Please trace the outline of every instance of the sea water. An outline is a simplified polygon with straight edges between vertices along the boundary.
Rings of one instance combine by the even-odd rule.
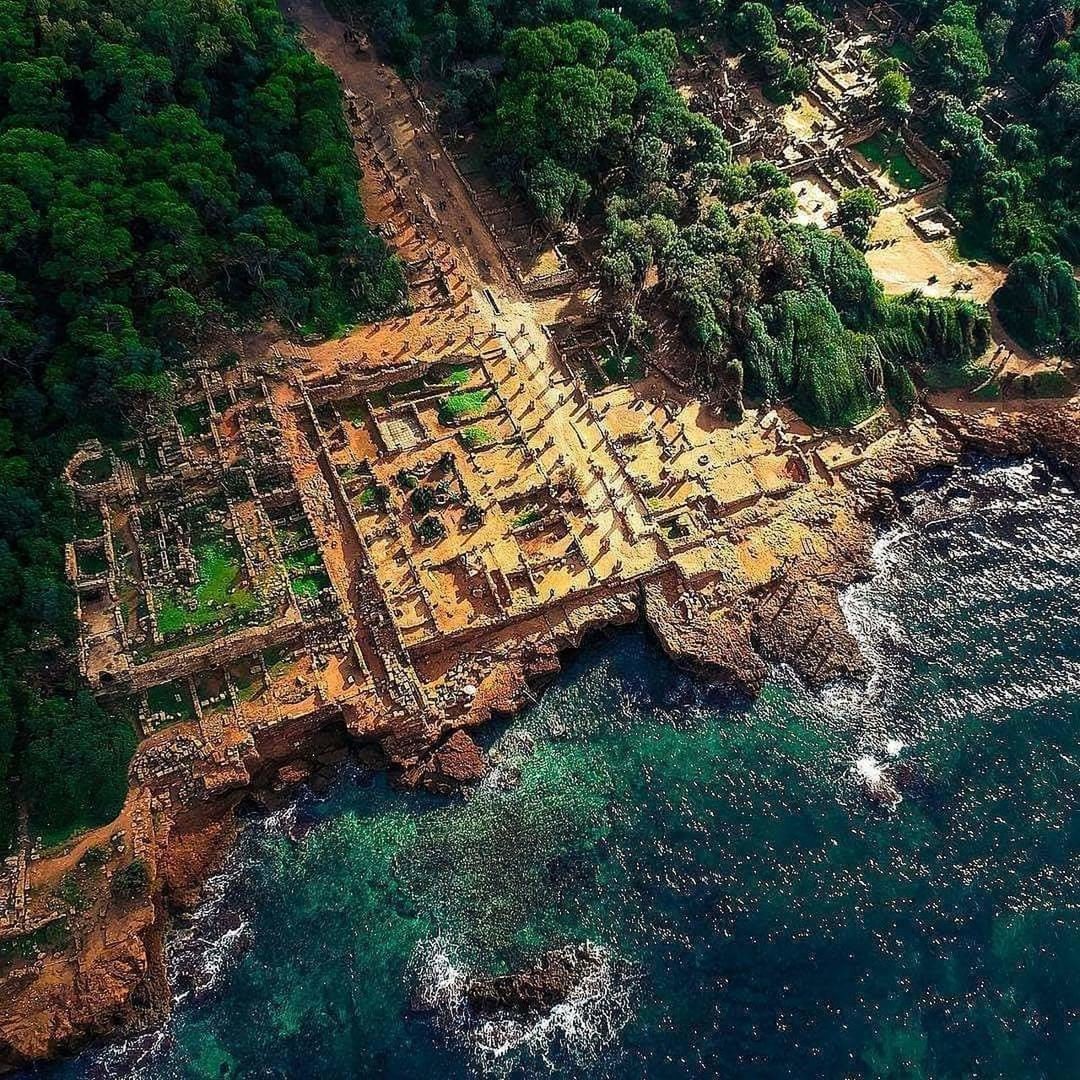
[[[904,496],[904,514],[875,546],[875,576],[845,593],[843,606],[871,664],[868,680],[812,692],[779,668],[754,702],[673,668],[643,631],[617,633],[586,646],[529,712],[487,733],[493,773],[464,799],[397,793],[381,778],[349,769],[326,798],[304,797],[282,814],[253,819],[197,917],[170,938],[178,1001],[163,1031],[91,1052],[54,1072],[70,1077],[774,1077],[1075,1077],[1080,1074],[1080,747],[1080,540],[1075,493],[1040,463],[972,464],[930,479]],[[565,1005],[534,1021],[471,1017],[462,997],[466,976],[526,965],[544,949],[581,940],[595,944],[602,960]]]

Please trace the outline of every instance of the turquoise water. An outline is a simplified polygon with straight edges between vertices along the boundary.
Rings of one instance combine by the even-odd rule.
[[[1080,815],[1080,696],[1080,556],[1075,495],[1039,464],[968,466],[906,495],[904,519],[878,543],[875,579],[847,594],[844,606],[875,668],[867,684],[811,693],[778,669],[756,703],[732,696],[674,669],[640,631],[610,636],[581,652],[529,713],[490,733],[496,773],[466,800],[394,793],[381,778],[350,771],[328,796],[250,823],[233,863],[198,917],[170,946],[180,999],[165,1031],[90,1054],[60,1070],[64,1076],[225,1077],[444,1077],[557,1075],[575,1077],[1075,1077],[1080,1059]],[[607,962],[574,1001],[537,1024],[478,1022],[460,1004],[463,974],[520,965],[546,947],[584,939],[602,946]],[[892,811],[866,797],[868,782],[902,797]]]

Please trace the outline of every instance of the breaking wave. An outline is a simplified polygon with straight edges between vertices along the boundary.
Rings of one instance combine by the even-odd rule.
[[[633,1015],[633,998],[637,980],[629,965],[604,946],[587,943],[600,963],[590,966],[565,1001],[536,1018],[511,1016],[480,1017],[471,1010],[466,999],[467,975],[455,961],[448,943],[441,937],[419,943],[410,964],[415,989],[413,999],[418,1011],[431,1013],[442,1035],[468,1052],[484,1076],[505,1076],[520,1066],[557,1073],[569,1066],[582,1067],[594,1063],[614,1048],[619,1035]]]

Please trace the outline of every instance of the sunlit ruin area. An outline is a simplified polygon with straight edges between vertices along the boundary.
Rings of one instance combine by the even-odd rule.
[[[11,218],[43,223],[12,231],[0,271],[5,405],[0,434],[11,503],[0,507],[0,593],[9,604],[0,750],[7,791],[0,837],[0,1071],[74,1053],[91,1040],[161,1024],[172,1008],[165,931],[227,857],[244,811],[279,807],[301,784],[322,791],[346,760],[388,775],[396,788],[456,795],[490,774],[483,724],[518,713],[594,632],[641,621],[669,658],[699,676],[753,697],[778,664],[810,688],[868,674],[840,596],[871,573],[873,544],[903,485],[973,454],[1048,456],[1069,476],[1080,466],[1078,255],[1080,251],[1080,39],[1071,7],[997,15],[997,6],[685,4],[559,5],[559,17],[499,5],[299,0],[235,0],[235,25],[205,5],[205,56],[95,94],[42,78],[58,117],[35,136],[6,74],[0,165]],[[113,5],[127,35],[92,17],[85,35],[162,57],[201,32],[185,13],[173,44],[125,3]],[[68,5],[43,4],[19,50],[63,57]],[[866,797],[895,811],[900,795],[867,769]],[[95,192],[131,174],[123,199]]]

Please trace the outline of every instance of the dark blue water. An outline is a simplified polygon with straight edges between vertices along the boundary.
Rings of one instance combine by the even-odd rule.
[[[844,597],[847,613],[876,668],[868,684],[811,693],[779,669],[757,702],[736,699],[673,668],[642,632],[615,635],[582,652],[530,712],[497,735],[495,774],[463,802],[395,793],[380,779],[349,773],[328,797],[253,823],[201,916],[171,946],[182,997],[165,1031],[85,1057],[61,1070],[64,1076],[224,1077],[447,1077],[548,1075],[579,1077],[1075,1077],[1080,1075],[1080,748],[1080,551],[1076,495],[1039,464],[969,466],[909,494],[905,519],[877,545],[878,575]],[[460,1004],[463,974],[521,965],[546,947],[585,939],[602,946],[606,962],[571,1003],[537,1023],[477,1021]],[[313,825],[298,842],[288,838],[299,819]]]

